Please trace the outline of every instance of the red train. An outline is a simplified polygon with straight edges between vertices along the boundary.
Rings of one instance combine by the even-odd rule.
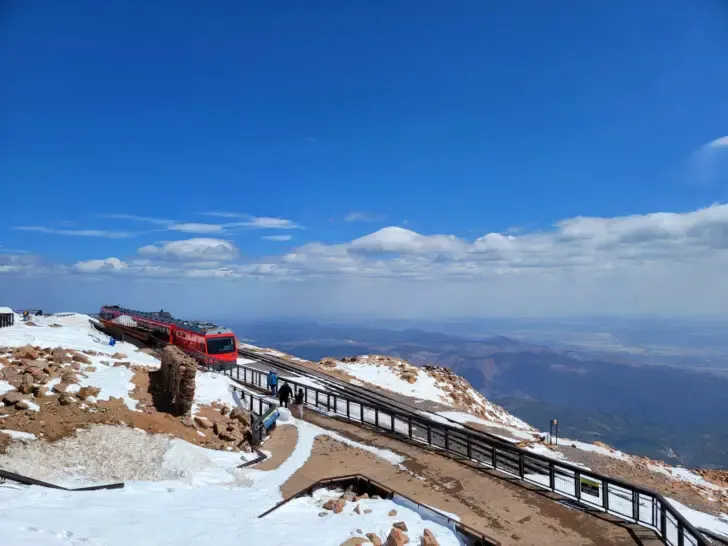
[[[227,363],[235,363],[237,359],[237,349],[236,338],[231,330],[208,322],[188,321],[173,318],[171,314],[162,310],[158,312],[143,312],[114,305],[102,307],[99,316],[102,323],[111,328],[135,331],[143,335],[146,339],[150,337],[160,341],[178,346],[187,353],[208,364],[214,364],[220,361]]]

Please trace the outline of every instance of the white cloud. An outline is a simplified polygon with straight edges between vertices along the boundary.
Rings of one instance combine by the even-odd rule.
[[[287,219],[271,217],[253,217],[247,221],[229,224],[230,226],[239,227],[246,227],[254,229],[301,229],[301,226]]]
[[[724,148],[728,147],[728,136],[724,136],[715,139],[705,144],[705,147],[714,148]]]
[[[72,266],[74,270],[83,273],[114,272],[125,270],[129,265],[115,257],[105,259],[98,259],[78,262]]]
[[[346,215],[343,221],[350,222],[372,222],[380,220],[381,216],[376,214],[359,211],[354,211]]]
[[[173,223],[168,226],[168,229],[175,231],[190,233],[205,234],[219,233],[225,231],[225,226],[216,224],[190,223]]]
[[[114,231],[91,229],[78,230],[60,229],[56,229],[43,226],[20,226],[15,228],[16,230],[37,232],[46,234],[50,234],[68,236],[95,237],[104,238],[119,239],[133,237],[134,233],[119,231]]]
[[[288,241],[292,239],[292,235],[288,234],[284,235],[271,235],[263,236],[262,238],[263,240],[278,241]]]
[[[494,232],[467,239],[447,234],[424,234],[392,225],[350,241],[333,244],[316,242],[305,244],[285,253],[254,260],[242,258],[235,244],[223,239],[195,238],[183,241],[169,241],[139,248],[137,256],[92,260],[75,264],[71,270],[88,273],[115,272],[127,277],[152,278],[207,279],[211,282],[255,283],[264,280],[275,281],[275,292],[266,292],[271,298],[280,293],[282,310],[291,304],[285,297],[310,299],[308,303],[321,301],[321,308],[351,309],[357,312],[443,315],[514,314],[630,313],[643,312],[679,313],[722,312],[728,307],[728,286],[724,281],[728,263],[728,205],[717,204],[686,213],[657,213],[616,217],[578,217],[562,219],[545,231]],[[6,287],[8,277],[42,271],[37,258],[0,254],[0,268]],[[307,282],[306,290],[284,288],[288,281]],[[231,298],[242,284],[228,284]],[[263,285],[245,284],[247,290],[262,290]],[[61,278],[62,266],[53,271]]]
[[[168,242],[162,245],[148,245],[137,249],[140,255],[169,261],[192,262],[214,262],[235,260],[239,255],[239,249],[232,243],[225,240],[210,238],[192,238],[192,239]]]

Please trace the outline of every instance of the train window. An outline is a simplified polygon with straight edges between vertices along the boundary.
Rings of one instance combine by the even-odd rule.
[[[211,355],[230,353],[234,351],[235,346],[233,336],[228,337],[212,338],[207,340],[207,353]]]

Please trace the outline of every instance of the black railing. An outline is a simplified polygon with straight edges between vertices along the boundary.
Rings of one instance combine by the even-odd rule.
[[[351,422],[368,426],[440,449],[457,458],[494,469],[576,501],[587,508],[608,513],[652,529],[670,546],[709,546],[707,539],[659,493],[564,462],[522,449],[506,441],[478,434],[462,428],[429,420],[424,416],[407,413],[371,402],[366,402],[318,388],[286,378],[287,383],[293,387],[303,389],[305,404]],[[258,388],[267,388],[267,373],[237,364],[235,368],[216,370],[242,383]]]
[[[317,481],[282,501],[258,516],[258,518],[262,518],[295,499],[312,495],[315,491],[325,488],[347,488],[359,495],[366,493],[371,497],[376,495],[384,499],[390,499],[399,504],[410,504],[415,506],[421,511],[426,513],[433,519],[438,519],[466,539],[467,543],[472,546],[500,546],[499,542],[449,516],[443,512],[400,493],[364,475],[356,474],[329,478]]]

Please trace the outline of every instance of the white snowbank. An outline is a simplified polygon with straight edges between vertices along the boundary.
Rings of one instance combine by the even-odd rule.
[[[696,527],[706,529],[724,536],[728,538],[728,514],[722,514],[718,517],[695,510],[688,507],[671,498],[666,499],[684,516]],[[677,543],[676,539],[672,542]]]
[[[716,491],[723,491],[728,489],[717,485],[704,479],[703,477],[685,468],[667,467],[659,465],[649,465],[650,470],[661,473],[674,479],[690,483]]]
[[[0,380],[0,395],[3,395],[8,392],[15,390],[15,388],[6,381],[4,380]]]
[[[464,412],[454,411],[443,411],[436,414],[446,419],[444,420],[449,423],[448,419],[462,424],[466,424],[470,423],[481,424],[486,426],[507,427],[510,433],[515,437],[521,439],[532,439],[535,432],[524,422],[512,416],[514,420],[520,421],[520,424],[513,426],[507,426],[508,422],[487,420]],[[421,412],[426,414],[428,412]]]

